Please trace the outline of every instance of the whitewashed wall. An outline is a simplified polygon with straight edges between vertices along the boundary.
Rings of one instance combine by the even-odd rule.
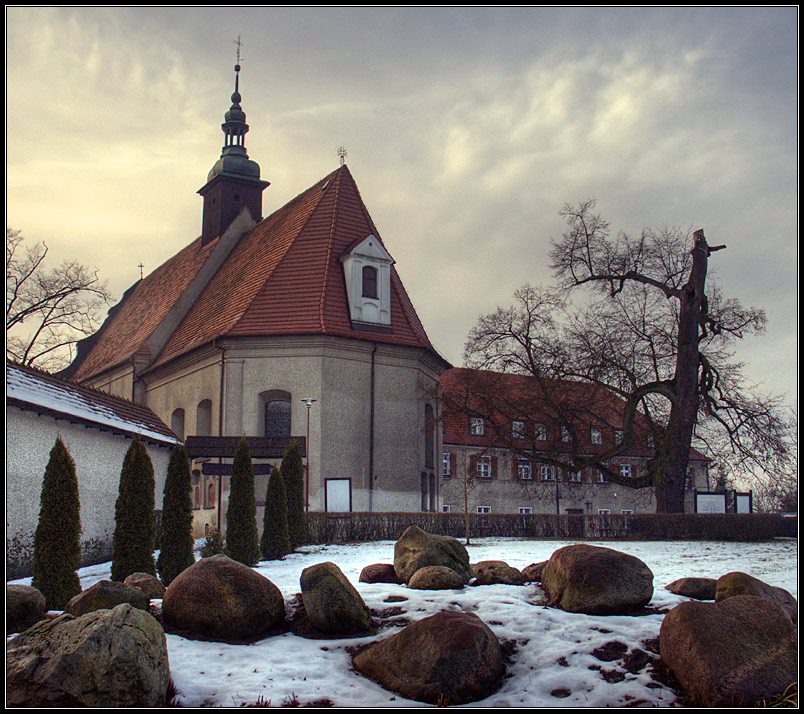
[[[7,407],[6,472],[6,519],[7,567],[11,570],[16,561],[32,555],[33,537],[38,521],[43,476],[55,441],[60,436],[76,464],[81,506],[82,542],[85,551],[106,544],[110,547],[114,528],[115,505],[118,496],[120,472],[132,438],[11,407]],[[155,482],[155,508],[161,509],[164,487],[171,448],[168,444],[161,446],[145,442],[154,468]]]

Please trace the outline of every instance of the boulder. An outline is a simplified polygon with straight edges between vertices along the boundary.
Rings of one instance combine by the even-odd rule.
[[[429,534],[416,526],[409,526],[395,544],[394,549],[394,569],[400,581],[407,584],[415,571],[422,567],[434,565],[452,568],[464,579],[464,583],[468,582],[473,576],[466,548],[457,540],[451,537]]]
[[[382,583],[401,584],[397,576],[393,564],[380,563],[369,565],[363,568],[359,577],[359,582],[370,583]]]
[[[693,705],[708,707],[752,705],[760,700],[782,694],[798,678],[796,628],[781,606],[768,599],[747,595],[739,595],[715,603],[692,601],[681,603],[665,616],[660,629],[659,646],[662,660],[672,672]]]
[[[22,631],[45,618],[47,610],[45,596],[37,589],[30,586],[18,584],[6,584],[6,634]]]
[[[430,590],[462,589],[465,584],[464,578],[451,568],[444,566],[426,566],[415,571],[408,583],[408,587],[413,589]]]
[[[737,595],[751,595],[768,599],[779,604],[793,620],[797,622],[797,601],[789,592],[779,587],[773,586],[743,572],[732,572],[720,577],[717,582],[716,593],[714,599],[718,602]]]
[[[653,594],[653,574],[646,564],[636,557],[609,548],[579,544],[563,547],[554,552],[542,571],[542,586],[548,598],[548,604],[570,612],[601,615],[627,614],[648,604]]]
[[[666,586],[666,589],[672,593],[699,600],[715,600],[715,596],[717,587],[717,580],[712,578],[698,577],[686,577],[674,581]]]
[[[131,574],[124,579],[124,584],[141,589],[150,599],[162,599],[166,590],[164,585],[159,578],[150,574],[141,572],[137,572]]]
[[[398,633],[360,653],[352,660],[359,671],[385,688],[413,700],[442,705],[457,705],[482,699],[496,690],[505,671],[501,649],[498,640],[488,626],[472,613],[445,611],[411,624]]]
[[[474,580],[470,583],[474,585],[506,584],[515,585],[522,585],[524,582],[524,578],[521,572],[502,561],[494,560],[496,561],[484,561],[471,565],[474,576]]]
[[[541,575],[544,567],[548,561],[542,561],[540,562],[531,564],[522,569],[521,573],[525,582],[541,582]]]
[[[149,613],[127,604],[121,604],[110,610],[99,610],[80,617],[66,613],[52,620],[44,620],[7,643],[6,686],[7,706],[24,707],[164,707],[170,678],[165,634],[158,622]]]
[[[207,558],[201,559],[178,575],[169,585],[163,598],[162,611],[164,624],[199,638],[227,642],[236,642],[255,639],[283,621],[285,617],[284,597],[278,587],[251,568],[224,555],[220,554]]]
[[[369,610],[359,593],[335,564],[330,562],[324,562],[303,569],[300,579],[303,604],[310,624],[318,631],[328,634],[348,634],[366,631],[370,626],[370,615]]]
[[[110,609],[125,602],[141,610],[149,611],[150,599],[141,589],[119,582],[104,580],[98,582],[70,599],[63,610],[77,617],[100,609]]]

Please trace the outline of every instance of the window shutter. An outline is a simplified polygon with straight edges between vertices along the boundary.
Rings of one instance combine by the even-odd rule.
[[[512,479],[518,478],[519,474],[519,461],[518,457],[513,457],[512,460],[511,471],[511,475]]]
[[[471,455],[469,459],[469,470],[470,468],[469,478],[473,478],[477,476],[477,459],[478,459],[477,455]]]
[[[490,459],[491,465],[491,478],[496,478],[497,476],[497,457],[493,455]]]
[[[449,463],[450,475],[457,478],[457,453],[451,452],[449,456]]]

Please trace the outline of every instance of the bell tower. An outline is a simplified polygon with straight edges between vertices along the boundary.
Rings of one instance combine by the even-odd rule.
[[[244,206],[248,208],[254,221],[262,219],[262,192],[270,183],[260,179],[260,167],[255,161],[250,160],[246,152],[244,138],[249,129],[245,113],[240,106],[241,98],[239,91],[239,49],[238,45],[238,62],[235,66],[235,89],[231,97],[232,105],[226,113],[224,122],[221,126],[225,139],[220,157],[208,174],[206,183],[198,192],[203,198],[202,245],[212,241],[225,231]]]

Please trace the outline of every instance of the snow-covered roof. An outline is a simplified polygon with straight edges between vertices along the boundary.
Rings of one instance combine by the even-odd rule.
[[[7,361],[6,380],[7,406],[14,406],[23,409],[96,426],[100,428],[138,436],[144,439],[171,444],[180,442],[174,433],[148,408],[98,390],[69,382],[37,369]]]

